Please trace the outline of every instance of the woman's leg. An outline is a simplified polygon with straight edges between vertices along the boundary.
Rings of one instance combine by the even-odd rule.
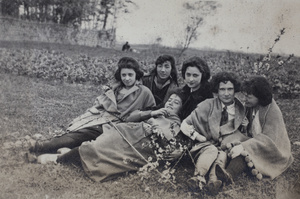
[[[94,140],[99,136],[101,135],[103,131],[102,126],[98,126],[81,129],[77,131],[68,133],[61,136],[52,138],[50,141],[40,142],[36,142],[35,146],[30,148],[30,152],[41,153],[56,153],[58,149],[65,147],[69,148],[73,149],[72,148],[80,146],[82,142]]]
[[[228,184],[233,183],[233,180],[244,172],[247,171],[247,167],[248,168],[243,156],[239,156],[231,160],[228,165],[226,169],[223,168],[218,165],[216,165],[216,174],[219,179],[224,182]]]
[[[209,145],[200,150],[200,154],[196,162],[194,175],[196,175],[205,176],[212,165],[217,158],[218,154],[218,149],[213,145]]]
[[[58,162],[56,163],[67,164],[71,164],[82,167],[79,151],[79,147],[76,147],[74,148],[68,152],[62,155],[58,156],[58,157],[56,161]]]
[[[197,155],[199,154],[199,155],[195,164],[195,168],[194,177],[190,178],[187,182],[188,186],[194,191],[198,189],[198,187],[201,191],[206,183],[205,176],[216,159],[218,155],[218,149],[213,145],[208,145],[201,149]]]
[[[216,165],[218,165],[223,168],[225,169],[226,164],[227,160],[227,153],[223,151],[219,151],[218,154],[217,158],[213,164],[210,170],[209,177],[208,186],[208,190],[209,190],[211,194],[217,194],[219,191],[222,185],[222,181],[217,178],[216,173]]]

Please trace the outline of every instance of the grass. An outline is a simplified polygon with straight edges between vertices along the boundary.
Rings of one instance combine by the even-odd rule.
[[[86,198],[131,198],[167,198],[185,198],[189,199],[196,198],[276,198],[280,199],[289,198],[300,198],[300,146],[293,143],[300,142],[300,99],[277,99],[285,120],[292,144],[292,151],[295,161],[289,169],[273,181],[266,179],[259,181],[252,177],[244,175],[239,178],[234,185],[227,186],[216,196],[212,196],[204,192],[195,195],[189,192],[185,182],[187,177],[191,175],[193,171],[192,166],[187,167],[180,163],[176,168],[177,188],[173,188],[168,184],[160,184],[153,178],[142,182],[137,174],[131,173],[103,183],[96,183],[90,180],[79,168],[55,164],[45,165],[27,163],[24,158],[28,148],[27,137],[40,134],[44,140],[62,132],[67,126],[71,119],[82,113],[93,104],[94,100],[101,92],[101,88],[87,84],[70,84],[52,81],[46,81],[8,74],[0,74],[0,124],[1,128],[0,139],[1,148],[0,161],[0,197],[9,199],[22,198],[38,199],[43,198],[67,199]],[[64,52],[73,48],[64,46]],[[108,51],[107,55],[114,52]]]

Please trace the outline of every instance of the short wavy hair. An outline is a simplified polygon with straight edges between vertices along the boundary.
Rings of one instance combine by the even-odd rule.
[[[252,76],[250,77],[242,83],[241,90],[241,91],[245,93],[254,95],[259,100],[258,103],[263,106],[265,106],[271,103],[273,98],[272,91],[273,90],[271,85],[267,79],[265,77],[261,76]]]
[[[157,66],[164,63],[164,62],[169,61],[171,64],[171,73],[170,75],[172,80],[178,85],[178,76],[177,69],[175,64],[175,60],[173,56],[169,55],[162,55],[158,57],[155,62],[155,68],[150,72],[155,76],[157,76]]]
[[[210,83],[211,83],[211,88],[213,93],[218,93],[219,87],[219,86],[221,82],[226,83],[229,81],[234,85],[234,90],[235,92],[239,92],[240,91],[241,83],[238,77],[235,73],[231,72],[227,72],[223,71],[218,73],[213,76]]]
[[[199,57],[195,56],[184,61],[182,67],[182,76],[184,80],[185,78],[185,74],[188,67],[197,67],[202,74],[201,82],[200,83],[208,82],[208,81],[210,77],[210,70],[206,62]]]
[[[121,79],[121,69],[127,68],[128,69],[133,69],[135,71],[136,75],[136,80],[140,80],[143,76],[144,74],[140,67],[139,63],[133,58],[129,57],[124,57],[120,59],[117,65],[118,67],[118,68],[115,73],[114,76],[117,81],[121,82],[122,86],[123,84],[123,83]]]

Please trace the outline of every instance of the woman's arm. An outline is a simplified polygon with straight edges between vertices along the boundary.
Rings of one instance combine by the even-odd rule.
[[[135,110],[137,111],[134,111],[127,116],[125,120],[125,122],[138,122],[150,119],[152,117],[151,114],[152,111],[151,110],[145,111]]]
[[[193,126],[188,124],[186,121],[187,120],[184,120],[181,125],[180,129],[184,134],[192,139],[192,140],[196,140],[200,142],[205,142],[206,140],[207,142],[206,137],[205,137],[196,131]]]
[[[157,110],[151,111],[153,110],[142,111],[138,110],[134,111],[131,113],[129,115],[125,120],[127,122],[138,122],[150,119],[151,117],[168,116],[169,113],[168,112],[166,108],[162,108]]]

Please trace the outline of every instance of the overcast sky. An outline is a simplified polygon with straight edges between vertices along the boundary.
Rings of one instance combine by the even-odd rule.
[[[281,38],[273,50],[277,53],[294,54],[300,57],[300,0],[226,0],[218,1],[221,5],[214,16],[209,16],[205,18],[205,22],[199,30],[201,34],[196,42],[190,46],[200,48],[209,48],[222,50],[226,50],[263,53],[267,53],[282,28],[286,28],[286,32]],[[132,10],[131,14],[122,15],[118,20],[117,41],[122,43],[128,41],[132,44],[153,44],[158,37],[162,37],[162,44],[168,46],[175,46],[181,41],[183,41],[182,33],[185,26],[184,18],[187,13],[183,11],[182,4],[185,0],[135,0],[139,7]]]

